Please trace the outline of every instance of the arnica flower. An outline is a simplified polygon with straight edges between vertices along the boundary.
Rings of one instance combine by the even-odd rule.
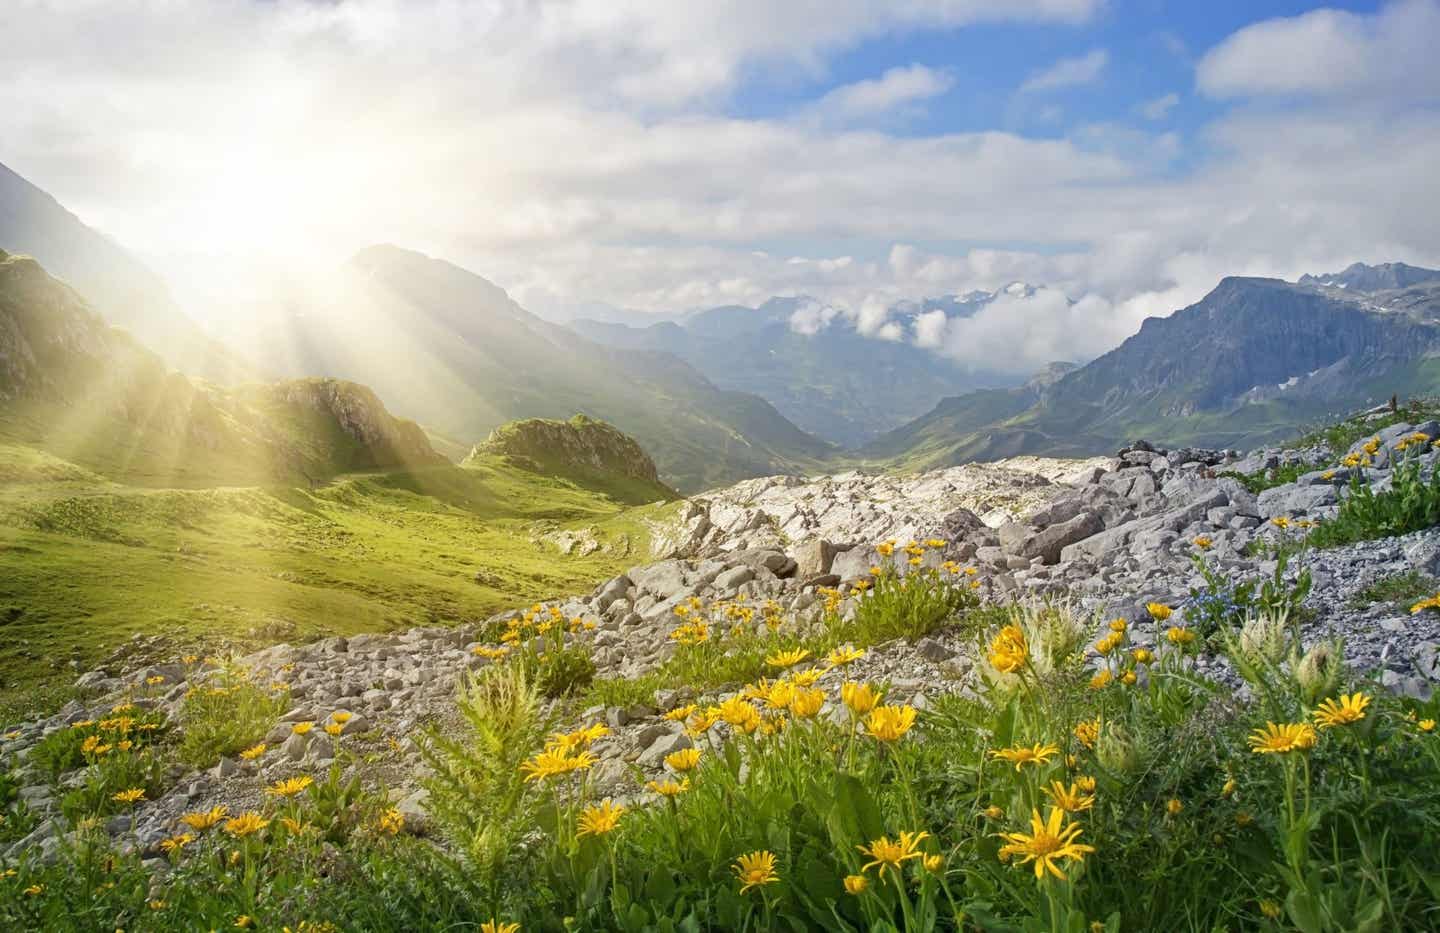
[[[895,551],[895,541],[888,541],[876,546],[876,551],[883,557],[890,557]]]
[[[1020,670],[1029,658],[1029,647],[1023,632],[1019,626],[1011,624],[1003,627],[992,641],[989,653],[989,662],[999,672],[1009,674]]]
[[[1283,916],[1283,911],[1279,903],[1272,900],[1266,899],[1260,901],[1258,905],[1261,913],[1267,918],[1273,920],[1278,920]]]
[[[649,781],[645,786],[650,791],[666,798],[673,798],[689,790],[691,782],[687,779],[678,782],[672,779],[666,779],[661,781]]]
[[[380,815],[378,822],[378,827],[381,831],[390,835],[396,835],[403,830],[405,823],[404,815],[397,808],[390,808]]]
[[[898,741],[914,724],[916,717],[916,710],[907,704],[903,706],[879,706],[872,710],[865,720],[866,731],[873,737],[886,743]]]
[[[520,925],[517,921],[508,923],[492,919],[482,923],[480,929],[482,933],[519,933]]]
[[[1228,778],[1222,787],[1221,794],[1222,798],[1230,798],[1234,794],[1238,787],[1237,781],[1233,778]]]
[[[272,796],[287,798],[293,797],[303,792],[313,784],[313,779],[308,774],[278,781],[266,788],[266,793]]]
[[[590,768],[597,760],[592,753],[584,750],[574,757],[556,749],[546,749],[536,755],[522,764],[520,770],[526,775],[525,782],[545,780],[551,777]]]
[[[753,733],[760,725],[761,718],[758,710],[738,695],[725,701],[721,704],[720,711],[721,718],[728,724],[747,734]]]
[[[146,799],[145,792],[143,788],[131,788],[113,794],[111,799],[116,802],[128,805],[132,805]]]
[[[1186,646],[1192,644],[1196,639],[1196,633],[1187,628],[1177,627],[1171,627],[1167,630],[1166,637],[1169,642],[1178,646]]]
[[[1093,676],[1089,682],[1090,688],[1097,690],[1101,689],[1108,685],[1112,679],[1112,675],[1109,669],[1101,669]]]
[[[833,650],[827,657],[825,662],[833,667],[845,667],[852,663],[861,659],[866,655],[864,650],[847,646]]]
[[[1077,740],[1087,749],[1093,749],[1099,737],[1100,731],[1100,721],[1098,717],[1096,719],[1081,721],[1074,728],[1074,734]]]
[[[248,915],[238,915],[233,924],[234,928],[248,929],[253,928],[254,923],[253,919]]]
[[[269,825],[270,821],[261,817],[259,813],[254,811],[250,811],[228,820],[224,826],[224,831],[231,836],[242,838],[263,830]]]
[[[220,823],[228,816],[228,808],[222,804],[209,810],[190,813],[181,817],[181,821],[191,828],[197,831],[205,831]]]
[[[804,649],[797,649],[773,653],[765,658],[766,664],[774,668],[785,669],[800,663],[809,657],[809,651]]]
[[[843,880],[845,890],[848,894],[857,896],[863,893],[868,887],[869,882],[867,876],[861,874],[857,875],[848,875]]]
[[[998,852],[1002,860],[1018,856],[1017,866],[1033,862],[1036,879],[1042,879],[1047,871],[1056,878],[1065,880],[1066,876],[1057,863],[1061,861],[1083,861],[1085,855],[1095,851],[1094,847],[1076,842],[1082,831],[1078,824],[1066,823],[1064,811],[1057,807],[1051,807],[1047,819],[1042,820],[1038,810],[1032,810],[1031,833],[1000,833],[1007,842]]]
[[[1049,759],[1059,753],[1058,747],[1051,744],[1036,743],[1031,747],[1019,746],[996,750],[990,753],[992,758],[1001,759],[1013,763],[1018,773],[1025,764],[1039,765],[1047,763]]]
[[[261,743],[241,751],[238,755],[243,759],[249,761],[255,760],[264,755],[267,747],[265,744]]]
[[[1156,622],[1163,622],[1169,619],[1173,613],[1173,608],[1167,605],[1154,602],[1146,604],[1146,610]]]
[[[683,721],[689,718],[695,713],[698,708],[696,704],[689,704],[671,710],[664,714],[663,718],[669,721]]]
[[[1410,607],[1411,614],[1418,614],[1428,609],[1440,609],[1440,594],[1418,601]]]
[[[1108,625],[1109,630],[1113,633],[1122,634],[1126,632],[1128,628],[1128,622],[1124,617],[1113,619]]]
[[[1436,720],[1428,718],[1420,720],[1417,724],[1418,730],[1425,733],[1430,733],[1434,731],[1436,727]]]
[[[858,716],[862,716],[874,709],[880,701],[880,693],[870,685],[847,681],[842,685],[841,694],[842,701],[851,712]]]
[[[611,731],[604,723],[597,723],[587,727],[578,729],[568,733],[559,733],[552,735],[549,741],[549,747],[561,750],[568,753],[585,748],[600,738],[610,735]]]
[[[190,833],[183,833],[162,840],[159,845],[160,849],[168,854],[172,854],[179,851],[194,840],[195,836]]]
[[[664,763],[674,771],[682,773],[690,771],[697,767],[701,757],[701,750],[697,748],[689,748],[676,751],[665,756]]]
[[[1316,739],[1314,730],[1308,723],[1288,724],[1278,724],[1268,721],[1263,729],[1258,728],[1253,731],[1248,741],[1252,751],[1257,754],[1287,754],[1294,751],[1308,749],[1314,746]]]
[[[1372,698],[1363,693],[1357,692],[1352,694],[1341,694],[1338,701],[1332,698],[1321,702],[1312,715],[1320,729],[1324,730],[1361,721],[1366,717],[1366,710]]]
[[[800,719],[811,719],[819,713],[825,701],[825,693],[820,689],[796,690],[789,706],[791,714]]]
[[[1202,550],[1207,550],[1213,546],[1213,540],[1207,536],[1202,535],[1196,537],[1193,541],[1194,546]]]
[[[1172,817],[1177,816],[1183,811],[1183,804],[1181,800],[1177,798],[1170,798],[1166,804],[1166,811]]]
[[[936,873],[943,869],[945,863],[943,855],[937,854],[934,854],[923,857],[922,863],[928,872]]]
[[[825,675],[826,671],[818,668],[813,668],[809,670],[793,673],[790,678],[795,687],[800,688],[809,688],[814,686]]]
[[[350,712],[342,711],[337,711],[332,713],[330,718],[335,722],[343,725],[350,721],[353,717]]]
[[[1092,776],[1081,775],[1076,777],[1075,784],[1083,792],[1092,794],[1095,792],[1097,784],[1096,779]]]
[[[601,804],[585,808],[579,816],[577,834],[579,836],[591,835],[596,836],[607,834],[615,829],[626,809],[624,806],[615,806],[608,797]]]
[[[301,735],[305,735],[312,731],[315,725],[313,721],[296,722],[292,727],[293,734]]]
[[[1062,781],[1055,780],[1042,790],[1049,797],[1055,806],[1067,812],[1073,813],[1091,809],[1094,804],[1094,796],[1083,793],[1077,784],[1073,783],[1067,787]]]
[[[795,686],[784,679],[768,686],[761,694],[768,707],[772,709],[785,709],[789,707],[795,692]]]
[[[332,722],[325,725],[324,730],[327,734],[333,737],[338,737],[344,732],[344,726],[341,724]]]
[[[1138,664],[1148,664],[1153,662],[1154,658],[1153,652],[1146,648],[1137,648],[1132,651],[1131,656],[1133,661]]]
[[[720,719],[720,713],[718,707],[712,707],[703,712],[698,712],[686,723],[686,734],[692,738],[696,738],[707,733]]]
[[[901,832],[894,842],[887,835],[871,841],[869,848],[857,845],[857,849],[872,860],[862,867],[862,873],[877,865],[882,871],[887,867],[898,868],[907,860],[924,858],[924,853],[918,850],[919,843],[930,836],[928,832]]]
[[[982,815],[993,821],[998,821],[1004,817],[1004,810],[997,805],[991,805],[982,811]]]
[[[739,856],[733,868],[741,884],[740,893],[745,893],[752,888],[775,883],[780,880],[776,870],[776,858],[772,852],[762,850]]]

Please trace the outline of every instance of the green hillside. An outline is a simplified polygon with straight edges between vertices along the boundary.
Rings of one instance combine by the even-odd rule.
[[[165,634],[175,644],[204,650],[472,620],[539,598],[583,590],[645,558],[649,542],[644,520],[667,506],[631,506],[569,480],[514,469],[495,459],[475,457],[463,468],[449,466],[345,476],[322,488],[242,487],[203,489],[147,489],[117,484],[75,465],[30,448],[0,444],[0,720],[15,718],[13,711],[52,701],[73,678],[72,660],[85,670],[134,634]],[[604,547],[587,557],[563,555],[543,535],[561,528],[590,528]]]

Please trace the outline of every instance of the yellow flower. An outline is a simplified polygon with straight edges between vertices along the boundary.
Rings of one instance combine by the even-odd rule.
[[[663,762],[676,772],[684,773],[694,769],[698,764],[701,757],[701,750],[697,748],[687,748],[666,755]]]
[[[165,677],[162,675],[154,675],[145,679],[145,683],[150,686],[157,686],[165,682]]]
[[[481,933],[519,933],[520,925],[518,922],[506,923],[492,919],[481,924]]]
[[[1411,606],[1410,610],[1412,614],[1417,614],[1427,609],[1440,609],[1440,594],[1422,600]]]
[[[1283,911],[1280,904],[1272,900],[1266,899],[1260,901],[1258,905],[1261,913],[1267,918],[1271,920],[1278,920],[1283,916]]]
[[[876,551],[883,557],[890,557],[895,551],[895,541],[888,541],[876,546]]]
[[[908,564],[913,567],[919,567],[923,560],[919,557],[912,557],[907,560]]]
[[[1082,793],[1078,785],[1073,783],[1067,787],[1060,781],[1056,780],[1042,790],[1053,801],[1054,805],[1067,812],[1078,812],[1091,809],[1094,803],[1094,796]]]
[[[1170,798],[1166,804],[1166,811],[1172,817],[1177,816],[1183,811],[1183,804],[1181,800],[1177,798]]]
[[[1094,793],[1097,785],[1096,779],[1092,776],[1081,775],[1076,777],[1076,786],[1082,791],[1086,793]]]
[[[843,881],[844,887],[847,893],[853,895],[858,895],[864,892],[868,887],[868,879],[864,874],[858,875],[849,875],[845,877]]]
[[[879,566],[873,565],[870,568],[870,574],[873,576],[879,576],[883,574],[883,568]]]
[[[111,799],[116,802],[128,805],[133,805],[133,804],[146,799],[145,792],[143,788],[131,788],[113,794]]]
[[[985,817],[993,821],[998,821],[1004,817],[1004,810],[997,805],[991,805],[982,812]]]
[[[279,780],[266,789],[266,793],[272,796],[287,798],[296,796],[304,791],[313,784],[313,779],[307,775],[303,775],[284,780]]]
[[[865,655],[865,651],[848,646],[836,649],[829,654],[826,659],[827,664],[833,667],[844,667],[855,661],[862,659]]]
[[[323,728],[327,734],[333,737],[338,737],[344,732],[344,726],[338,723],[327,723]]]
[[[37,884],[33,884],[23,890],[27,896],[37,896],[43,893],[45,889],[43,885]]]
[[[238,755],[243,759],[249,761],[258,759],[266,752],[266,745],[261,743],[241,751]]]
[[[936,538],[926,539],[924,543],[925,546],[932,549],[939,549],[947,546],[947,541]]]
[[[766,657],[766,664],[772,667],[782,669],[791,667],[805,660],[809,655],[809,651],[804,649],[795,649],[787,651],[777,652]]]
[[[1087,749],[1093,749],[1099,737],[1100,727],[1100,721],[1098,717],[1095,719],[1078,722],[1074,729],[1074,734],[1077,740]]]
[[[228,814],[228,808],[222,804],[209,810],[190,813],[181,817],[181,821],[191,828],[197,831],[205,831],[220,823]]]
[[[1193,643],[1196,639],[1196,634],[1191,630],[1187,628],[1175,627],[1170,627],[1166,634],[1167,640],[1173,644],[1180,646],[1185,646]]]
[[[183,847],[194,841],[195,837],[192,833],[183,833],[178,835],[162,840],[159,845],[162,851],[169,853],[173,853],[185,848]]]
[[[1371,697],[1359,692],[1351,694],[1341,694],[1338,702],[1333,698],[1322,701],[1312,715],[1321,730],[1359,722],[1365,718],[1367,708],[1371,701]]]
[[[270,821],[261,817],[259,813],[254,811],[250,811],[225,821],[224,831],[231,836],[242,838],[264,829],[269,825]]]
[[[237,928],[248,929],[253,927],[253,919],[248,915],[238,915],[232,925]]]
[[[746,893],[749,889],[775,883],[780,880],[776,870],[776,858],[772,852],[762,850],[739,856],[734,867],[738,879],[741,883],[740,893]]]
[[[626,808],[622,806],[614,806],[608,798],[598,805],[585,808],[579,815],[577,836],[608,834],[616,828]]]
[[[341,724],[342,726],[352,719],[352,715],[350,712],[342,711],[337,711],[332,713],[330,718],[335,722]]]
[[[1228,778],[1222,787],[1221,794],[1222,798],[1228,798],[1232,796],[1238,787],[1237,781],[1233,778]]]
[[[545,749],[521,765],[521,771],[525,773],[525,782],[544,780],[554,776],[592,767],[597,760],[593,754],[587,751],[583,751],[573,756],[567,754],[563,751],[555,749]]]
[[[651,781],[646,784],[647,789],[663,797],[673,798],[689,790],[690,784],[688,778],[678,782],[672,779],[666,779],[662,781]]]
[[[922,831],[917,833],[909,832],[901,832],[897,840],[891,841],[887,835],[871,841],[869,848],[857,845],[857,849],[872,860],[862,867],[862,873],[877,865],[882,871],[886,867],[899,868],[905,861],[924,858],[924,853],[918,850],[919,843],[930,836]]]
[[[1098,653],[1103,656],[1108,656],[1122,643],[1123,637],[1117,633],[1113,633],[1101,639],[1096,643],[1095,648]]]
[[[791,700],[790,711],[794,716],[800,719],[810,719],[819,713],[825,701],[824,691],[817,689],[810,690],[796,690]]]
[[[1032,810],[1031,833],[1000,833],[1008,843],[1000,849],[1001,860],[1020,855],[1017,865],[1033,862],[1036,879],[1042,879],[1047,871],[1056,878],[1063,880],[1067,877],[1057,864],[1060,860],[1083,861],[1085,854],[1095,852],[1094,847],[1076,842],[1082,831],[1078,824],[1066,823],[1064,810],[1052,806],[1046,820],[1042,820],[1038,809]]]
[[[1140,664],[1148,664],[1153,662],[1154,656],[1150,650],[1145,648],[1137,648],[1132,651],[1132,658],[1135,663]]]
[[[824,675],[827,671],[817,668],[812,669],[795,673],[791,675],[791,682],[798,688],[809,688],[814,686]]]
[[[1001,629],[990,645],[989,662],[1000,673],[1014,673],[1023,668],[1029,657],[1029,647],[1023,632],[1019,626],[1011,624]]]
[[[933,854],[924,857],[922,861],[925,868],[932,873],[939,872],[944,866],[944,859],[942,855],[938,854]]]
[[[1206,550],[1213,546],[1213,540],[1207,536],[1202,535],[1197,537],[1193,540],[1193,544],[1198,548],[1202,550]]]
[[[795,691],[794,685],[787,681],[782,680],[768,686],[761,694],[770,709],[783,709],[788,708],[793,698]]]
[[[611,730],[605,724],[597,723],[587,727],[578,729],[568,733],[558,733],[551,736],[548,743],[550,748],[561,750],[568,753],[576,750],[585,748],[600,738],[611,734]]]
[[[312,721],[296,722],[292,727],[293,734],[301,735],[305,735],[313,730],[315,723]]]
[[[686,725],[686,734],[695,739],[708,732],[720,718],[719,708],[712,707],[703,712],[697,712]]]
[[[1121,677],[1122,682],[1127,685],[1134,685],[1137,681],[1137,676],[1133,670],[1127,670]]]
[[[879,706],[873,709],[865,720],[865,728],[870,735],[883,742],[896,742],[913,726],[916,716],[916,710],[907,704],[902,706]]]
[[[1122,634],[1126,632],[1128,628],[1128,623],[1125,618],[1121,617],[1113,620],[1109,623],[1108,627],[1112,633]]]
[[[684,706],[673,709],[664,714],[665,719],[671,721],[684,721],[694,714],[698,708],[696,704],[689,704]]]
[[[1243,828],[1250,825],[1253,821],[1253,817],[1248,811],[1240,811],[1235,814],[1235,819],[1237,826]]]
[[[1336,470],[1326,470],[1322,475],[1322,479],[1326,481],[1333,480],[1336,475]]]
[[[1173,613],[1173,609],[1167,605],[1154,602],[1146,604],[1147,611],[1156,622],[1163,622],[1169,619]]]
[[[1014,764],[1017,772],[1021,770],[1022,766],[1028,764],[1040,765],[1046,762],[1060,751],[1056,745],[1035,743],[1032,747],[1018,746],[997,750],[990,752],[992,758],[1003,759]]]
[[[719,708],[721,718],[731,726],[739,729],[747,734],[753,733],[760,726],[760,718],[758,710],[739,696],[725,700]]]
[[[874,709],[880,701],[880,693],[868,684],[862,684],[848,681],[842,685],[841,694],[842,701],[852,713],[858,716],[862,716]]]
[[[1436,720],[1428,718],[1420,720],[1417,724],[1417,728],[1422,732],[1429,733],[1434,731],[1436,727]]]
[[[1264,729],[1254,729],[1248,741],[1253,753],[1260,754],[1286,754],[1293,751],[1311,748],[1315,743],[1315,734],[1313,729],[1308,723],[1288,724],[1278,724],[1268,721]]]

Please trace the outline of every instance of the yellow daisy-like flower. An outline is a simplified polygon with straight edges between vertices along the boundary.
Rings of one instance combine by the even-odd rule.
[[[861,659],[866,655],[864,650],[846,646],[832,651],[826,658],[826,663],[833,667],[845,667],[852,663]]]
[[[1045,764],[1054,756],[1059,753],[1058,747],[1052,744],[1036,743],[1030,747],[1018,746],[996,750],[990,753],[992,758],[1002,759],[1014,764],[1016,772],[1020,771],[1024,765],[1030,764],[1035,765]]]
[[[701,750],[697,748],[687,748],[666,755],[663,762],[674,771],[684,773],[692,770],[697,767],[701,757]]]
[[[1238,787],[1238,782],[1233,778],[1228,778],[1222,787],[1221,792],[1221,797],[1227,799],[1233,796]]]
[[[1183,802],[1177,798],[1170,798],[1166,804],[1166,810],[1169,815],[1173,817],[1179,815],[1183,809]]]
[[[687,779],[678,782],[672,779],[666,779],[661,781],[649,781],[645,786],[650,791],[666,798],[673,798],[689,790],[691,782]]]
[[[1081,775],[1076,777],[1075,783],[1079,790],[1092,794],[1095,792],[1097,784],[1096,779],[1092,776]]]
[[[555,776],[592,767],[597,760],[593,754],[585,750],[573,756],[556,749],[545,749],[521,765],[521,771],[526,774],[525,782],[539,781]]]
[[[818,689],[796,690],[791,700],[789,709],[792,715],[799,719],[811,719],[819,713],[825,701],[825,695],[823,691]]]
[[[333,737],[338,737],[344,732],[344,726],[340,723],[327,723],[323,728],[324,732]]]
[[[880,693],[870,685],[847,681],[842,685],[841,694],[842,701],[851,712],[858,716],[862,716],[873,710],[878,704],[881,697]]]
[[[191,828],[197,831],[205,831],[222,822],[228,815],[228,808],[223,805],[218,805],[207,811],[192,812],[181,817],[181,821]]]
[[[1153,662],[1154,658],[1153,652],[1146,648],[1136,648],[1131,653],[1132,660],[1138,664],[1148,664]]]
[[[1017,857],[1016,865],[1033,863],[1036,879],[1042,879],[1048,871],[1053,877],[1063,880],[1067,877],[1058,865],[1062,861],[1082,862],[1086,854],[1095,852],[1094,847],[1076,842],[1082,831],[1079,825],[1065,822],[1065,813],[1060,807],[1051,807],[1047,818],[1043,821],[1037,808],[1032,811],[1030,833],[1000,833],[1007,842],[998,852],[1002,860]]]
[[[1371,697],[1363,693],[1358,692],[1351,694],[1341,694],[1338,700],[1331,698],[1320,703],[1313,716],[1319,728],[1323,730],[1358,722],[1366,718],[1366,709],[1371,702]]]
[[[739,856],[733,868],[741,884],[740,893],[745,893],[751,889],[775,883],[780,880],[776,868],[776,856],[769,851],[761,850]]]
[[[224,831],[231,836],[242,838],[263,830],[270,824],[269,820],[263,818],[258,812],[250,811],[228,820],[224,826]]]
[[[184,848],[185,846],[194,841],[195,837],[192,833],[184,833],[162,840],[159,845],[160,849],[168,854],[172,854]]]
[[[248,761],[253,761],[263,756],[267,748],[265,744],[261,743],[244,750],[239,753],[239,757]]]
[[[873,709],[865,719],[865,728],[872,737],[886,743],[898,741],[913,726],[917,714],[915,709],[907,704],[902,706],[879,706]]]
[[[1093,749],[1099,737],[1100,729],[1100,721],[1098,717],[1092,720],[1080,721],[1074,728],[1073,732],[1077,740],[1087,749]]]
[[[765,658],[766,664],[774,668],[785,669],[800,663],[809,657],[810,652],[804,648],[773,653]]]
[[[585,748],[600,738],[611,734],[611,730],[605,724],[597,723],[587,727],[578,729],[568,733],[557,733],[551,736],[547,743],[551,749],[558,749],[567,753]]]
[[[857,896],[867,890],[869,882],[867,876],[861,874],[859,875],[848,875],[843,880],[845,890],[848,894]]]
[[[1185,646],[1193,643],[1196,639],[1196,634],[1191,630],[1187,628],[1177,627],[1170,627],[1167,631],[1166,636],[1168,641],[1178,646]]]
[[[876,546],[876,550],[878,554],[883,557],[889,557],[894,554],[895,546],[895,541],[888,541]]]
[[[312,731],[315,725],[313,721],[296,722],[292,727],[292,734],[305,735]]]
[[[924,853],[918,850],[919,843],[930,836],[927,832],[901,832],[894,842],[887,835],[871,841],[870,847],[856,846],[862,855],[866,856],[872,860],[861,867],[863,873],[873,867],[878,867],[882,870],[887,867],[898,868],[907,860],[924,858]]]
[[[520,925],[518,922],[502,922],[492,918],[491,920],[482,923],[480,929],[482,933],[519,933]]]
[[[272,796],[287,798],[293,797],[303,792],[313,784],[313,779],[308,774],[278,781],[266,788],[266,793]]]
[[[1068,787],[1060,781],[1056,780],[1042,790],[1050,798],[1055,806],[1067,812],[1073,813],[1091,809],[1094,804],[1094,796],[1082,792],[1078,784],[1072,783]]]
[[[812,687],[822,679],[826,672],[825,670],[817,668],[813,668],[808,670],[793,673],[790,678],[795,687],[800,688],[808,688]]]
[[[998,821],[1004,817],[1004,810],[997,805],[991,805],[981,812],[986,818],[994,821]]]
[[[396,835],[403,830],[405,823],[404,815],[397,808],[390,808],[380,815],[377,822],[378,827],[381,831],[390,835]]]
[[[254,920],[248,915],[238,915],[233,924],[234,928],[248,929],[253,928]]]
[[[787,680],[781,680],[767,686],[761,694],[767,706],[771,709],[785,709],[789,707],[795,692],[795,686]]]
[[[1091,689],[1101,689],[1108,685],[1111,681],[1113,676],[1109,669],[1101,669],[1089,680],[1089,685]]]
[[[607,834],[615,829],[626,809],[625,807],[613,805],[608,798],[598,805],[585,808],[579,816],[577,834],[579,836],[593,835],[597,836]]]
[[[686,733],[692,738],[697,738],[706,733],[721,719],[719,707],[712,707],[702,712],[698,712],[686,723]]]
[[[1313,747],[1316,738],[1314,730],[1309,723],[1283,724],[1267,722],[1265,727],[1254,729],[1248,741],[1252,751],[1257,754],[1284,754]]]
[[[1420,720],[1417,724],[1418,730],[1425,733],[1430,733],[1434,731],[1436,727],[1436,720],[1428,718]]]
[[[1146,609],[1153,619],[1159,622],[1163,622],[1169,619],[1174,611],[1172,607],[1161,603],[1151,602],[1146,605]]]
[[[1029,657],[1029,647],[1023,632],[1019,626],[1011,624],[1002,628],[991,643],[988,658],[991,665],[1001,673],[1014,673],[1023,668]]]
[[[759,711],[742,697],[736,696],[724,701],[719,708],[721,718],[728,724],[748,734],[752,733],[760,726],[760,718]]]
[[[924,856],[922,863],[928,872],[937,873],[943,869],[945,863],[943,855],[937,854]]]
[[[140,788],[131,788],[116,793],[112,795],[111,799],[116,802],[128,805],[132,805],[146,799],[146,795],[144,789]]]
[[[1202,535],[1196,537],[1193,541],[1194,546],[1202,550],[1207,550],[1213,546],[1213,540],[1207,536]]]
[[[943,539],[933,538],[925,540],[924,544],[925,546],[932,549],[937,549],[946,547],[948,542]]]
[[[1109,630],[1113,633],[1122,634],[1128,630],[1128,622],[1124,617],[1119,617],[1112,620],[1108,625]]]
[[[332,713],[330,718],[335,722],[343,725],[350,721],[354,716],[349,712],[343,711],[336,711]]]
[[[671,710],[664,714],[664,719],[671,721],[683,721],[689,718],[695,713],[698,708],[696,704],[689,704]]]

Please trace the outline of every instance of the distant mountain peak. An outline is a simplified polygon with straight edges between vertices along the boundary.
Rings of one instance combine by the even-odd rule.
[[[1440,281],[1440,270],[1433,270],[1397,262],[1389,262],[1373,265],[1357,262],[1340,272],[1315,275],[1307,274],[1300,277],[1298,284],[1308,286],[1338,288],[1361,292],[1372,292],[1406,288],[1426,282]]]

